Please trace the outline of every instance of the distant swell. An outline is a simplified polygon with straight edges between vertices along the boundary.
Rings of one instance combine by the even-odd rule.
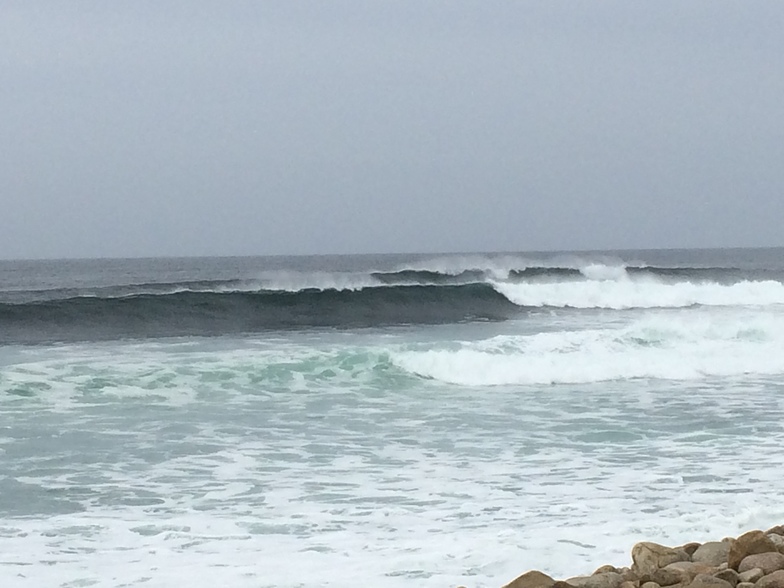
[[[403,270],[394,272],[375,272],[370,275],[382,284],[393,285],[419,284],[420,285],[439,285],[462,284],[480,281],[486,279],[486,272],[481,270],[466,270],[452,274],[431,270]]]
[[[520,314],[521,309],[488,284],[477,283],[457,286],[419,286],[373,287],[360,290],[325,290],[233,292],[199,292],[187,291],[164,294],[143,294],[112,298],[79,297],[14,304],[0,304],[0,342],[41,342],[61,340],[102,339],[220,334],[321,327],[350,328],[414,324],[436,324],[478,320],[504,320]]]

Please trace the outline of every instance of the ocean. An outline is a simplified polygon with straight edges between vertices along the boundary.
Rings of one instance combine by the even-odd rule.
[[[560,577],[589,573],[600,564],[627,565],[632,544],[645,539],[667,544],[714,539],[784,522],[781,494],[784,435],[784,249],[548,253],[30,261],[0,261],[0,586],[10,587],[401,587],[500,586],[532,567]]]

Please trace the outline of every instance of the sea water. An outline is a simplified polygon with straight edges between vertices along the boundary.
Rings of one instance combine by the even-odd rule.
[[[669,544],[712,539],[784,522],[781,494],[784,405],[784,249],[536,254],[0,262],[0,586],[310,587],[499,586],[532,567],[558,577],[589,573],[600,564],[628,565],[631,545],[643,539]]]

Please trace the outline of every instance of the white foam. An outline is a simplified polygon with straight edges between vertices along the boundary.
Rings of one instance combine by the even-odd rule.
[[[778,376],[755,388],[761,374],[751,372],[711,387],[698,379],[672,385],[643,381],[560,388],[463,387],[407,377],[385,362],[435,351],[472,352],[448,364],[463,379],[484,366],[470,361],[543,359],[541,369],[568,369],[568,362],[634,365],[628,358],[639,352],[641,370],[650,359],[645,352],[661,352],[673,364],[685,363],[687,376],[699,361],[761,369],[750,361],[754,353],[778,366],[784,332],[784,317],[765,311],[692,309],[650,312],[629,323],[530,335],[512,334],[456,343],[436,329],[419,339],[366,333],[290,334],[269,338],[188,340],[24,348],[3,358],[2,390],[26,378],[59,386],[34,398],[1,399],[2,471],[46,499],[75,501],[85,510],[68,514],[42,513],[31,500],[26,517],[0,516],[0,577],[8,588],[89,586],[291,588],[311,586],[402,588],[455,586],[498,587],[532,567],[562,578],[591,571],[600,564],[628,565],[631,545],[643,539],[669,544],[714,539],[783,521],[779,487],[782,409]],[[45,401],[49,392],[77,399],[69,412],[55,415]],[[72,432],[105,445],[81,445],[87,455],[76,455],[66,436]],[[127,407],[149,388],[142,422]],[[103,381],[91,401],[79,392],[94,377]],[[63,442],[49,442],[44,456],[39,431],[51,437],[63,432]],[[476,334],[477,325],[461,325],[466,339]],[[118,435],[114,446],[106,431]]]
[[[636,378],[650,378],[674,380],[695,380],[713,377],[784,375],[784,319],[781,315],[703,312],[699,314],[657,313],[622,327],[549,332],[517,336],[499,336],[484,341],[463,343],[459,349],[429,349],[394,353],[392,362],[411,373],[445,382],[469,386],[515,384],[585,383]]]
[[[604,276],[615,273],[615,279],[596,279],[577,281],[514,283],[496,281],[492,282],[493,287],[515,304],[527,307],[555,307],[619,309],[668,307],[675,308],[697,305],[722,306],[744,305],[759,306],[784,304],[784,284],[776,281],[745,281],[729,285],[724,285],[712,282],[687,282],[665,283],[652,277],[641,277],[629,278],[626,272],[605,266],[596,266],[590,269],[584,268],[585,275]]]
[[[628,279],[628,275],[626,269],[623,265],[608,265],[596,263],[590,263],[579,268],[581,273],[588,278],[592,280],[623,280]]]

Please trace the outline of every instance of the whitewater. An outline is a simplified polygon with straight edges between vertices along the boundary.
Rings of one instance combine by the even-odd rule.
[[[308,586],[499,586],[532,567],[558,577],[590,572],[599,564],[627,562],[630,545],[644,539],[670,544],[736,534],[781,523],[784,513],[778,489],[784,414],[784,249],[134,260],[0,261],[0,579],[3,586],[303,587]]]

